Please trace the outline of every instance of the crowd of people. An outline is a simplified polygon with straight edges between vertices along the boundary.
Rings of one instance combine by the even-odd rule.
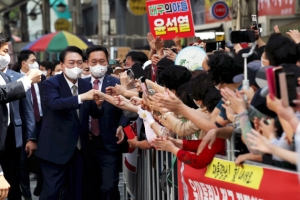
[[[249,160],[271,165],[286,169],[296,170],[298,158],[296,151],[299,147],[300,91],[297,97],[286,104],[281,97],[271,94],[271,89],[258,83],[257,73],[263,73],[263,79],[267,82],[266,69],[280,66],[283,72],[291,74],[295,88],[288,88],[288,91],[298,91],[296,85],[300,84],[300,33],[294,29],[288,32],[289,37],[282,35],[276,25],[267,43],[263,42],[256,31],[256,41],[252,55],[247,58],[247,77],[244,77],[244,60],[242,55],[249,52],[252,47],[242,48],[240,44],[235,44],[233,49],[225,48],[217,52],[208,52],[200,70],[191,71],[185,67],[174,64],[176,56],[183,48],[178,37],[174,38],[174,46],[167,48],[163,40],[148,33],[150,51],[149,55],[139,51],[130,51],[124,60],[116,60],[110,64],[109,53],[105,47],[94,44],[83,51],[75,46],[69,46],[61,52],[57,62],[43,61],[38,63],[34,52],[25,49],[19,53],[17,63],[11,66],[8,51],[8,39],[4,34],[0,33],[0,100],[2,108],[0,112],[1,119],[0,134],[0,199],[18,200],[22,198],[31,199],[29,173],[34,172],[37,176],[37,184],[33,194],[43,200],[74,199],[121,199],[118,188],[120,165],[123,154],[135,149],[154,149],[172,153],[180,161],[197,169],[205,168],[212,160],[216,154],[226,155],[226,140],[235,135],[236,165],[242,165],[244,161]],[[191,45],[205,49],[205,43],[198,41]],[[242,84],[244,79],[249,80],[249,89]],[[132,138],[128,131],[135,133]]]

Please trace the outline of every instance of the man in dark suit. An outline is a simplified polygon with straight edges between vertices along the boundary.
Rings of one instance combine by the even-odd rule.
[[[23,78],[11,83],[9,77],[2,72],[8,65],[10,61],[10,57],[8,53],[8,43],[9,39],[2,33],[0,33],[0,85],[2,85],[0,88],[0,103],[2,107],[0,110],[0,116],[1,120],[0,125],[0,198],[3,199],[8,196],[9,199],[21,199],[21,195],[19,187],[18,170],[18,166],[20,155],[20,147],[22,144],[22,134],[20,138],[21,124],[21,119],[19,111],[18,102],[8,103],[9,102],[20,99],[26,96],[26,92],[30,87],[32,82],[40,81],[40,77],[41,73],[36,70],[31,71]],[[8,194],[8,189],[11,184],[11,190]],[[32,135],[35,130],[31,130]]]
[[[4,152],[6,156],[4,162],[6,166],[9,170],[6,174],[7,180],[11,183],[11,187],[9,195],[9,199],[21,199],[21,191],[19,186],[20,180],[19,172],[20,170],[20,166],[21,152],[27,151],[30,157],[36,148],[36,139],[35,124],[32,105],[31,100],[31,93],[29,89],[26,93],[26,97],[19,100],[14,101],[11,103],[12,107],[12,112],[15,119],[11,119],[13,127],[8,129],[7,138],[7,142],[11,145],[6,145],[6,148]],[[19,73],[9,70],[7,66],[2,66],[0,63],[0,70],[6,74],[9,78],[4,77],[6,84],[12,82],[16,81],[24,76]],[[31,196],[24,198],[27,199],[31,199]],[[25,137],[23,142],[23,132]]]
[[[81,148],[82,144],[81,142],[84,134],[88,135],[89,127],[89,115],[98,118],[102,115],[101,105],[95,103],[94,98],[94,91],[91,84],[80,78],[78,78],[82,70],[83,58],[83,53],[78,47],[70,46],[60,53],[60,62],[63,73],[59,75],[51,77],[43,82],[43,97],[44,105],[43,122],[38,147],[35,155],[40,158],[40,162],[43,174],[43,187],[40,199],[44,200],[71,199],[73,200],[82,199],[81,187],[82,189],[82,168],[83,168]],[[59,197],[62,188],[63,196]],[[67,183],[63,189],[63,183]],[[72,183],[70,180],[72,177]]]
[[[33,193],[35,196],[39,196],[41,192],[42,188],[42,173],[39,166],[38,162],[35,162],[36,160],[35,156],[28,159],[28,155],[23,147],[21,157],[21,166],[20,175],[21,177],[20,182],[21,186],[22,194],[25,198],[31,198],[30,183],[29,174],[29,170],[27,166],[32,166],[32,168],[36,169],[35,171],[37,179],[37,184],[35,189]],[[43,74],[41,77],[41,82],[33,84],[31,87],[31,96],[30,96],[33,107],[34,120],[36,128],[36,139],[37,143],[40,134],[43,118],[43,102],[42,98],[43,88],[42,83],[46,78]],[[35,69],[39,67],[38,63],[36,61],[36,57],[33,51],[29,50],[22,50],[18,56],[18,65],[19,67],[16,71],[22,74],[26,74],[30,69]],[[26,135],[22,136],[26,138]]]
[[[103,116],[97,120],[91,118],[91,136],[92,140],[88,143],[89,153],[87,154],[91,156],[89,161],[88,159],[86,168],[89,169],[90,164],[96,166],[96,172],[98,172],[100,177],[92,175],[91,179],[95,178],[101,181],[90,187],[93,191],[89,193],[101,191],[101,200],[115,200],[120,199],[120,196],[118,188],[119,177],[118,170],[118,160],[121,156],[120,145],[124,138],[123,127],[129,124],[129,119],[124,116],[122,110],[104,101],[102,105]],[[86,55],[90,69],[92,77],[85,79],[92,84],[94,89],[105,93],[105,89],[110,86],[115,86],[116,84],[120,84],[119,80],[111,76],[106,74],[108,62],[108,52],[106,48],[98,45],[94,45],[89,47],[86,51]],[[99,199],[96,194],[94,197],[91,196],[86,199]],[[86,192],[87,196],[89,192]]]

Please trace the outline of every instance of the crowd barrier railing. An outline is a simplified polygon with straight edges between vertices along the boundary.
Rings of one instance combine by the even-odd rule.
[[[272,174],[276,173],[281,176],[276,178],[282,182],[278,185],[274,186],[274,188],[289,184],[299,187],[298,177],[296,172],[285,170],[255,162],[246,162],[250,168],[245,169],[241,169],[233,163],[236,159],[235,154],[237,151],[235,147],[236,141],[236,136],[240,135],[239,131],[234,131],[230,140],[227,140],[227,147],[225,156],[216,155],[212,165],[204,169],[197,170],[174,160],[174,156],[168,152],[156,151],[155,149],[143,150],[136,150],[137,155],[136,170],[129,170],[124,161],[123,163],[124,187],[124,199],[139,200],[171,200],[182,199],[186,200],[191,199],[202,199],[200,196],[204,197],[204,184],[208,187],[214,187],[216,191],[218,190],[220,194],[224,192],[224,180],[218,179],[207,179],[206,174],[210,168],[216,167],[216,163],[220,163],[224,166],[231,166],[233,173],[238,172],[235,170],[240,170],[240,172],[246,173],[250,172],[254,174],[263,171],[263,173],[256,176],[255,182],[259,180],[260,186],[255,191],[250,192],[252,186],[247,186],[248,183],[243,185],[244,189],[242,190],[238,183],[234,183],[229,180],[226,183],[228,187],[226,191],[233,195],[236,195],[237,200],[242,193],[240,191],[244,191],[247,198],[246,192],[249,194],[254,193],[253,199],[267,199],[265,198],[257,198],[261,195],[269,198],[268,185],[272,183]],[[289,187],[289,196],[293,196],[300,197],[300,191],[296,190],[295,187]],[[186,198],[185,194],[188,193],[190,197],[197,194],[200,198]],[[281,195],[279,187],[276,195],[274,191],[273,196]],[[289,177],[289,181],[281,177]],[[124,160],[126,160],[126,154],[124,154]],[[197,186],[192,184],[200,184]],[[226,174],[232,176],[232,171],[231,174]]]

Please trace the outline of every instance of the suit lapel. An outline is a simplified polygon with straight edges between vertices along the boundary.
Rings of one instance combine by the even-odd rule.
[[[59,77],[58,76],[59,80],[59,84],[61,87],[61,97],[64,98],[70,97],[73,96],[73,95],[69,86],[63,74],[63,73],[60,75],[58,75]],[[75,116],[77,120],[79,120],[79,116],[78,115],[77,110],[73,110],[75,111],[72,111]],[[78,89],[79,91],[79,86]]]
[[[104,79],[103,80],[101,91],[103,93],[105,93],[105,89],[109,86],[110,86],[111,78],[109,75],[105,75]]]
[[[6,83],[7,84],[11,82],[9,78],[5,73],[1,72],[0,73],[2,77]]]

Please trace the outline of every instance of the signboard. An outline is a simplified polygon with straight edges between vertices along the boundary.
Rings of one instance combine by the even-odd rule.
[[[70,23],[67,19],[63,18],[60,18],[55,21],[55,25],[54,26],[56,31],[69,31],[70,29]]]
[[[148,18],[149,23],[151,32],[155,38],[159,36],[165,40],[173,39],[176,35],[181,38],[192,37],[195,35],[194,26],[191,7],[190,0],[167,0],[163,1],[155,0],[147,1],[146,3]]]
[[[214,18],[219,20],[224,19],[228,16],[229,12],[229,9],[226,3],[222,2],[218,2],[214,3],[211,9],[211,12]]]
[[[223,21],[228,21],[232,19],[231,17],[232,5],[232,1],[230,0],[219,1],[205,0],[205,23],[211,23]]]
[[[295,14],[295,6],[296,0],[280,1],[282,0],[258,0],[258,16],[262,16],[281,15],[291,15]]]
[[[299,181],[297,173],[250,165],[244,164],[243,168],[234,164],[236,163],[221,159],[215,158],[205,169],[195,169],[178,161],[178,186],[179,200],[188,199],[202,200],[205,199],[232,200],[258,200],[265,199],[263,200],[286,199],[293,200],[300,199]]]
[[[146,14],[146,0],[127,0],[127,7],[130,12],[134,15],[136,15],[140,16]]]
[[[121,60],[122,61],[125,59],[127,54],[130,50],[130,48],[128,47],[118,47],[117,50],[117,58]]]

